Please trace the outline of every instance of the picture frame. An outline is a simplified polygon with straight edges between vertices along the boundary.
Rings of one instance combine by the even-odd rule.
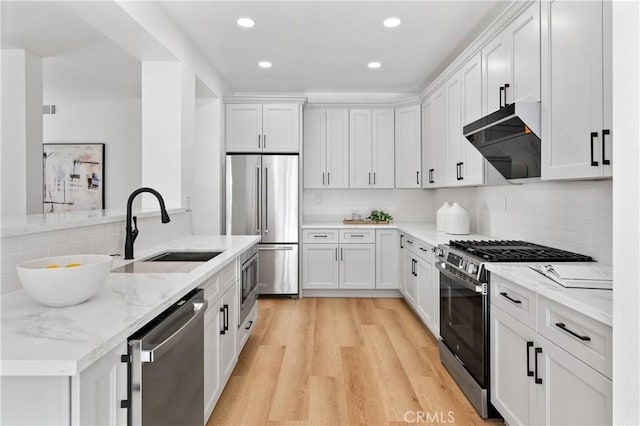
[[[43,143],[43,213],[95,210],[105,209],[105,143]]]

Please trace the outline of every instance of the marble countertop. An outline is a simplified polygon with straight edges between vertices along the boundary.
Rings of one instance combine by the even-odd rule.
[[[518,285],[534,291],[539,295],[546,297],[612,327],[613,290],[587,289],[565,288],[539,273],[529,268],[529,265],[509,263],[487,263],[485,268],[493,274],[498,275]]]
[[[187,273],[111,273],[107,281],[96,295],[86,302],[78,305],[64,308],[50,308],[36,302],[23,290],[2,296],[0,371],[2,376],[73,376],[86,368],[191,290],[197,287],[253,245],[259,242],[259,236],[191,236],[137,254],[137,260],[168,249],[217,250],[224,252]],[[119,259],[114,261],[114,269],[131,262]]]
[[[108,210],[98,210],[41,214],[35,214],[17,217],[1,217],[0,237],[7,237],[49,231],[117,222],[126,220],[126,210],[106,209]],[[152,208],[145,208],[143,209],[135,209],[133,214],[139,218],[160,216],[160,209]],[[174,214],[183,213],[187,210],[183,208],[167,208],[169,215]]]

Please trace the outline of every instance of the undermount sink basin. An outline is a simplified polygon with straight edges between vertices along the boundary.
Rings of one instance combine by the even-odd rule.
[[[141,262],[205,262],[217,256],[223,252],[220,251],[168,251],[149,258],[141,260]]]

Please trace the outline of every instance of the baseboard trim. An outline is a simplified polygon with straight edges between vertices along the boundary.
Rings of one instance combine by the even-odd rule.
[[[307,289],[302,289],[302,297],[332,297],[337,298],[341,297],[350,298],[401,298],[403,297],[399,290],[395,289],[365,289],[361,290],[355,289],[329,289],[325,290]]]

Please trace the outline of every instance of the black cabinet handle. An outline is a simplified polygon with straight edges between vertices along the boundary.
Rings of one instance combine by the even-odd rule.
[[[420,184],[419,177],[419,171],[417,171],[416,174],[416,183],[419,184]]]
[[[591,132],[590,135],[591,153],[590,151],[591,157],[591,166],[597,167],[598,166],[598,162],[594,160],[594,139],[599,136],[597,132]]]
[[[527,341],[526,344],[526,354],[527,372],[527,376],[531,377],[534,376],[534,372],[530,369],[530,348],[532,348],[535,342],[531,341]]]
[[[224,321],[224,327],[225,331],[228,331],[229,329],[229,305],[226,304],[222,306],[225,312]]]
[[[245,327],[245,330],[249,330],[252,326],[254,322],[253,320],[250,320],[247,327]]]
[[[462,180],[464,179],[463,176],[462,167],[464,163],[463,162],[459,162],[461,163],[458,163],[459,176],[458,180]]]
[[[606,140],[605,137],[606,135],[610,135],[610,130],[608,129],[603,129],[602,132],[602,161],[603,165],[610,165],[610,160],[606,159],[605,148],[605,144]]]
[[[415,260],[413,259],[411,259],[412,263],[411,265],[412,269],[412,275],[415,276]]]
[[[369,171],[368,178],[368,184],[371,185],[371,174]]]
[[[221,331],[219,333],[223,335],[226,334],[225,317],[225,308],[223,307],[221,307],[219,311],[223,314],[223,327]],[[227,306],[226,304],[225,306]]]
[[[417,277],[418,277],[417,262],[418,264],[417,260],[414,260],[414,276]]]
[[[516,304],[520,304],[523,302],[520,300],[514,299],[509,296],[508,293],[504,292],[501,292],[500,295],[512,302]]]
[[[266,135],[263,135],[263,148],[266,148],[266,142],[267,140]]]
[[[327,186],[330,186],[330,172],[327,172]],[[375,172],[374,174],[374,184],[375,182]]]
[[[507,88],[511,87],[510,86],[507,82],[504,86],[504,107],[506,107],[508,105],[507,100]]]
[[[429,169],[429,173],[428,177],[429,183],[434,183],[433,177],[434,169]]]
[[[322,176],[322,185],[325,185],[325,174],[323,171]]]
[[[580,335],[573,331],[567,328],[565,324],[560,322],[554,324],[556,325],[556,326],[565,332],[583,341],[589,341],[592,339],[588,336],[584,336]]]
[[[376,185],[376,172],[374,172],[373,175],[373,184]]]
[[[336,246],[335,251],[335,259],[337,263],[338,260],[338,249]]]
[[[538,355],[542,353],[542,348],[537,347],[536,349],[535,347],[535,357],[534,361],[535,373],[535,383],[538,384],[542,384],[543,382],[542,377],[541,379],[538,375]]]
[[[404,248],[403,244],[403,240],[404,236],[402,233],[400,236],[400,248]]]
[[[499,107],[500,109],[503,108],[502,101],[503,92],[505,91],[504,85],[499,88]]]
[[[262,135],[258,134],[258,147],[261,148],[261,136]]]

